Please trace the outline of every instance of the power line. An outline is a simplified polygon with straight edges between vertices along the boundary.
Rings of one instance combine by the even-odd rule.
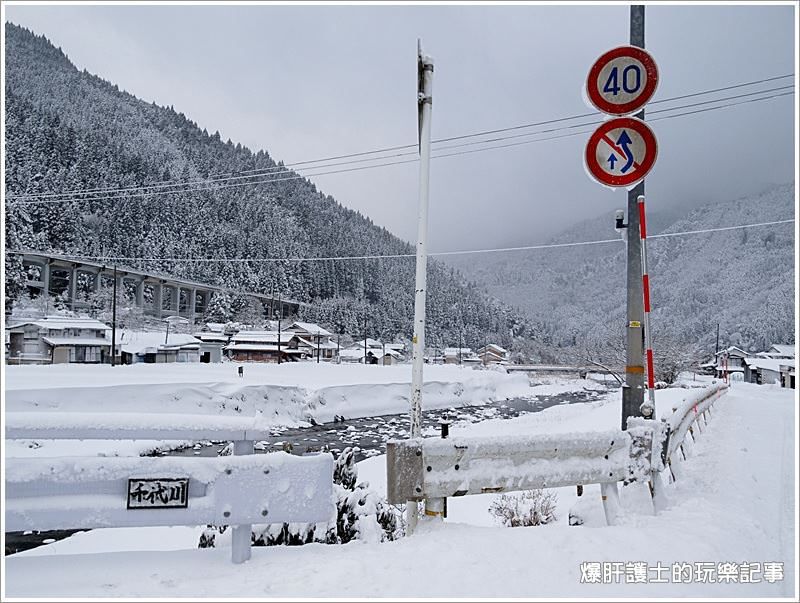
[[[176,182],[172,180],[157,181],[148,185],[116,188],[76,189],[55,193],[23,194],[11,196],[11,200],[38,199],[76,195],[87,195],[104,193],[138,191],[161,188],[207,184],[266,175],[270,173],[287,171],[291,168],[308,164],[308,170],[369,161],[376,161],[399,156],[415,155],[416,153],[399,153],[392,155],[326,165],[311,166],[311,164],[402,150],[416,147],[416,145],[400,145],[375,150],[336,156],[315,160],[303,161],[266,168],[227,173],[236,175],[231,177],[198,179],[185,182]],[[433,143],[447,142],[563,122],[593,116],[596,112],[577,115],[473,133],[435,140]],[[678,96],[651,102],[651,105],[730,90],[793,77],[794,73],[778,76]],[[574,128],[601,123],[600,120],[566,127]],[[749,96],[779,90],[776,88],[750,93]],[[734,97],[705,101],[705,104],[738,98]],[[473,145],[496,141],[504,138],[467,143]],[[684,108],[679,106],[652,112],[657,113]],[[533,132],[514,136],[518,137],[538,134]],[[539,133],[549,133],[559,129],[543,130]],[[187,189],[180,189],[172,192],[182,192]],[[108,197],[92,197],[99,200]],[[792,88],[791,84],[781,89]],[[208,190],[206,189],[188,189],[191,190]],[[218,174],[224,177],[228,174]],[[442,148],[456,148],[452,146]]]
[[[155,196],[183,192],[198,192],[255,184],[263,184],[344,172],[416,162],[416,158],[412,160],[391,162],[338,171],[323,172],[303,175],[299,174],[285,178],[270,178],[263,180],[253,180],[232,185],[216,186],[208,186],[161,191],[148,191],[153,186],[137,187],[132,187],[125,189],[117,189],[122,193],[131,191],[132,195],[118,194],[101,197],[86,197],[82,199],[53,199],[48,202],[97,201],[138,196]],[[517,138],[537,135],[602,123],[602,121],[593,121],[574,125],[528,133],[442,147],[436,150],[442,150],[488,143]],[[782,87],[707,101],[655,111],[650,114],[660,113],[678,110],[684,108],[720,102],[791,88],[792,86]],[[374,161],[395,157],[412,155],[416,156],[416,152],[410,152],[376,158],[371,158],[311,167],[314,169]],[[254,176],[239,176],[217,180],[199,181],[194,182],[208,185],[218,182],[258,177]],[[505,148],[519,145],[500,145],[477,150],[490,150],[494,148]],[[46,193],[40,197],[48,197],[65,195],[67,193]],[[166,186],[190,186],[194,183],[174,183]],[[459,155],[464,153],[440,154],[434,157],[445,157]],[[780,94],[775,96],[759,98],[753,100],[765,100],[786,94]],[[717,108],[727,107],[745,103],[731,103]],[[20,203],[17,197],[12,197],[10,201]],[[538,140],[529,140],[524,143],[538,142]],[[286,173],[293,173],[285,168],[281,168]],[[551,140],[562,136],[542,139]],[[33,200],[22,203],[37,203]],[[140,193],[134,192],[139,190],[146,191]],[[41,200],[37,202],[43,203],[48,201]]]
[[[167,262],[212,263],[306,262],[358,260],[412,258],[417,256],[411,253],[398,254],[347,256],[267,258],[187,258],[165,257],[131,257],[97,256],[59,255],[66,258],[78,260],[90,260],[108,262],[128,261],[133,262]],[[438,252],[430,252],[428,256],[442,256],[465,255],[564,248],[623,242],[621,237],[610,239],[522,246]],[[649,235],[649,238],[663,238],[693,235],[727,231],[748,228],[771,226],[796,222],[794,218],[781,220],[687,231]],[[9,251],[9,253],[25,253],[22,251]]]
[[[65,199],[45,199],[29,201],[9,200],[9,204],[23,205],[114,200],[124,199],[132,197],[150,197],[168,194],[213,191],[239,186],[266,184],[293,180],[314,178],[318,176],[336,174],[410,163],[416,163],[418,158],[396,161],[364,166],[333,170],[309,174],[283,177],[206,187],[185,189],[127,194],[120,194],[102,197],[71,198]],[[439,158],[450,157],[503,148],[507,148],[590,133],[591,129],[561,135],[506,144],[490,146],[471,150],[433,155],[432,158]],[[707,108],[649,119],[650,122],[689,115],[792,95],[794,90],[773,95],[724,104]],[[685,107],[672,107],[658,112],[678,110]],[[573,128],[569,126],[549,131],[555,131]],[[721,102],[729,99],[718,99],[710,102]],[[686,107],[701,105],[706,103],[695,103]],[[739,95],[731,98],[740,98],[747,95]],[[543,133],[539,132],[530,135]]]

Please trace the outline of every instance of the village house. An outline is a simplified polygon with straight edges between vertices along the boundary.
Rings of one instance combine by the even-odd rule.
[[[403,361],[403,356],[396,351],[391,349],[387,346],[385,350],[368,350],[367,357],[368,364],[378,364],[386,366],[398,364]]]
[[[469,363],[471,360],[476,359],[475,355],[471,349],[466,347],[462,347],[460,348],[445,348],[443,355],[445,364],[460,364]]]
[[[478,350],[477,354],[483,364],[503,363],[508,361],[508,350],[496,344],[489,344]]]
[[[178,333],[142,332],[124,330],[122,334],[122,364],[154,363],[221,362],[221,345],[213,342],[204,342],[191,335]]]
[[[775,359],[758,357],[748,357],[743,359],[744,367],[744,381],[749,383],[762,384],[774,384],[779,382],[780,378],[780,361]]]
[[[405,344],[401,343],[387,343],[385,345],[386,349],[390,349],[396,352],[402,356],[400,357],[405,357]]]
[[[773,344],[767,351],[758,353],[751,357],[744,358],[744,380],[751,383],[764,384],[770,384],[777,383],[784,387],[794,388],[795,346],[786,344]]]
[[[757,356],[775,359],[795,359],[795,346],[786,344],[773,344],[767,351],[758,353]]]
[[[87,363],[92,364],[111,363],[111,346],[110,327],[102,322],[86,317],[75,318],[60,316],[47,316],[43,318],[29,319],[20,319],[7,328],[9,339],[8,360],[9,364],[50,363],[54,364],[67,363]],[[120,344],[118,341],[116,351],[118,358],[120,353]]]
[[[323,361],[331,361],[335,359],[338,346],[332,339],[332,333],[314,323],[299,322],[295,322],[286,329],[287,332],[295,333],[298,338],[298,348],[302,351],[304,355],[314,359],[318,358]]]
[[[719,378],[725,378],[729,377],[731,373],[744,373],[745,369],[744,359],[749,356],[747,352],[735,346],[731,346],[716,353],[716,363],[715,376]]]
[[[221,362],[224,347],[228,345],[232,336],[238,332],[238,327],[233,323],[218,323],[208,322],[198,331],[194,333],[194,337],[201,342],[200,351],[200,362],[207,363],[212,363]]]
[[[309,356],[307,351],[299,349],[300,339],[296,333],[284,331],[243,331],[234,334],[229,343],[224,349],[225,353],[231,360],[245,362],[249,361],[256,362],[278,362],[278,357],[283,362],[293,362]]]
[[[382,348],[368,348],[366,354],[364,353],[363,342],[361,348],[340,350],[340,357],[342,363],[365,363],[369,365],[383,365],[387,366],[397,364],[403,361],[403,356],[398,352],[387,347],[384,352]]]

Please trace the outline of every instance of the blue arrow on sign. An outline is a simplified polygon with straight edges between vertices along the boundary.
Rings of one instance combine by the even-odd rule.
[[[633,154],[629,148],[629,145],[633,142],[625,130],[623,130],[616,142],[621,148],[627,159],[627,163],[620,169],[621,173],[626,173],[634,163],[634,159]]]
[[[614,153],[612,152],[607,161],[609,162],[610,166],[610,170],[614,171],[614,165],[618,160],[618,159]]]

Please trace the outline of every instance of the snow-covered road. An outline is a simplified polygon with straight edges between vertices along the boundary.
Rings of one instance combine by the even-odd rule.
[[[68,554],[47,555],[46,547],[6,558],[6,596],[297,597],[656,597],[700,596],[745,597],[796,596],[795,573],[795,391],[769,386],[738,384],[714,406],[714,416],[685,461],[675,468],[679,481],[667,487],[670,500],[667,510],[653,517],[646,492],[636,487],[623,488],[623,514],[617,527],[602,526],[598,487],[586,487],[584,497],[591,506],[585,526],[567,526],[566,513],[576,499],[573,489],[559,489],[558,522],[544,527],[520,528],[490,527],[485,510],[491,497],[466,497],[453,504],[446,524],[427,526],[410,538],[384,544],[355,542],[346,545],[254,548],[252,560],[241,566],[231,565],[229,548],[168,550],[160,544],[137,551],[81,553],[92,549],[89,537],[84,548],[74,545]],[[534,431],[563,423],[600,429],[619,416],[619,401],[591,405],[578,419],[575,404],[496,424]],[[720,563],[736,564],[736,582],[698,582],[695,563],[709,563],[716,578]],[[647,565],[650,580],[659,575],[655,565],[668,568],[663,583],[627,583],[624,563]],[[582,581],[582,562],[619,563],[597,583]],[[360,463],[360,475],[380,490],[383,478],[383,457]],[[692,582],[677,583],[672,572],[674,563],[692,563]],[[774,562],[783,563],[783,580],[769,574]],[[473,426],[484,433],[492,421]],[[754,582],[739,583],[742,573]],[[742,563],[755,564],[742,572]]]

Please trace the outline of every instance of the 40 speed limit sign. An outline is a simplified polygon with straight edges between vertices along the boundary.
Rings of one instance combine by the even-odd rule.
[[[651,55],[641,48],[630,46],[621,46],[608,51],[599,57],[590,69],[586,83],[586,92],[589,100],[599,111],[616,116],[630,115],[640,110],[652,97],[657,87],[659,78],[657,65]]]

